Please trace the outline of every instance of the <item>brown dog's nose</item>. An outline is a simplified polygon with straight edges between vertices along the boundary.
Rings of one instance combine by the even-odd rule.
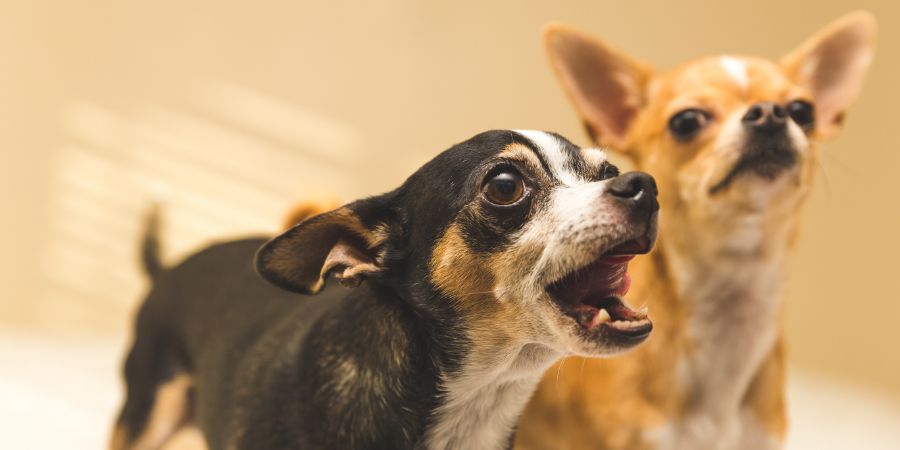
[[[608,188],[608,192],[612,195],[621,199],[643,205],[656,205],[657,187],[654,178],[645,172],[629,172],[612,179]]]
[[[752,130],[769,131],[775,131],[784,128],[786,124],[788,115],[785,109],[781,106],[773,102],[762,102],[751,106],[745,114],[742,119],[744,126]]]

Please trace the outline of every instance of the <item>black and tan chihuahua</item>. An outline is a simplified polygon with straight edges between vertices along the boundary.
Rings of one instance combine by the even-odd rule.
[[[580,148],[556,134],[534,131],[488,131],[456,145],[423,166],[395,191],[355,202],[301,222],[274,239],[248,239],[213,245],[168,270],[156,263],[153,232],[148,235],[145,262],[154,284],[138,315],[134,343],[126,362],[127,398],[113,435],[113,449],[157,449],[182,427],[197,426],[211,449],[497,449],[511,446],[516,421],[546,368],[567,354],[609,357],[644,342],[652,328],[645,310],[632,310],[620,300],[631,282],[626,267],[632,256],[648,252],[656,239],[657,207],[655,180],[643,173],[619,174],[600,149]],[[344,286],[324,286],[330,275]],[[322,297],[311,301],[296,293]]]

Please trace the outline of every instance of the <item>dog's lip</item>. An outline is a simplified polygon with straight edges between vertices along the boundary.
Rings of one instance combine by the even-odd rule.
[[[601,260],[606,261],[628,261],[637,255],[649,253],[651,246],[651,239],[647,236],[641,236],[619,243],[608,250],[601,255]]]
[[[617,269],[621,269],[627,278],[627,263],[637,255],[649,253],[652,245],[651,237],[645,235],[623,240],[601,252],[597,258],[586,265],[571,271],[547,285],[546,290],[551,293],[565,284],[581,281],[590,275],[596,275],[615,274]],[[612,277],[606,276],[606,281],[613,281]],[[624,292],[616,293],[623,296],[627,291],[627,287]]]
[[[592,336],[623,341],[623,343],[640,342],[648,336],[654,327],[647,313],[647,307],[636,311],[627,306],[619,296],[612,296],[607,298],[597,299],[577,305],[564,311],[565,315],[573,319],[581,328],[583,333]]]
[[[789,148],[785,148],[781,145],[776,145],[767,150],[750,152],[743,155],[732,167],[723,178],[709,189],[710,194],[715,194],[730,186],[737,177],[746,173],[754,173],[763,178],[773,180],[779,176],[782,172],[786,171],[795,165],[797,156],[795,151]]]

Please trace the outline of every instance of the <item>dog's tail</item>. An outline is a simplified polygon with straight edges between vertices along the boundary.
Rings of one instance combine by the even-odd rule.
[[[141,243],[141,260],[144,272],[152,279],[155,279],[163,269],[163,265],[160,256],[160,241],[159,237],[160,219],[160,207],[158,203],[153,203],[145,217],[143,235]]]
[[[341,205],[335,198],[322,196],[324,197],[314,200],[308,200],[295,204],[287,215],[283,224],[283,229],[288,229],[300,222],[312,217],[332,210],[337,208]]]

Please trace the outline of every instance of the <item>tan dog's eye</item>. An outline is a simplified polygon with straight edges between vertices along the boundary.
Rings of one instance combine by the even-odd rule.
[[[815,114],[813,105],[806,101],[800,100],[791,101],[787,106],[787,111],[792,120],[803,129],[807,130],[813,126],[815,121]]]
[[[503,171],[490,178],[485,184],[482,190],[484,197],[491,203],[503,206],[513,204],[523,197],[525,190],[524,182],[519,174],[511,171]]]
[[[698,133],[701,129],[705,127],[709,120],[709,114],[699,109],[687,109],[677,113],[671,117],[668,123],[668,127],[673,136],[679,139],[685,140],[691,138]]]

